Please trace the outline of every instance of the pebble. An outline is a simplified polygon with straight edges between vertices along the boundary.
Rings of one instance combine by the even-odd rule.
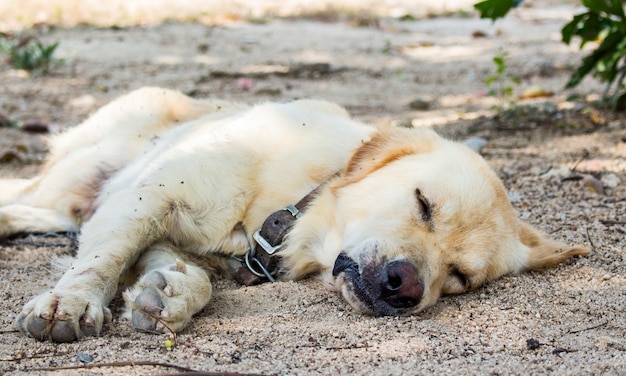
[[[76,355],[76,357],[80,362],[85,363],[89,363],[93,361],[93,357],[87,354],[81,352],[77,352]]]
[[[621,182],[619,178],[616,174],[612,173],[602,176],[601,181],[602,183],[605,187],[613,189],[617,187]]]
[[[482,153],[481,152],[487,143],[487,140],[483,138],[479,137],[472,137],[463,141],[462,143],[466,146],[478,153]]]
[[[422,110],[422,111],[430,109],[430,108],[432,104],[432,100],[423,98],[419,98],[414,100],[409,103],[409,107],[414,110]]]
[[[509,192],[508,195],[509,201],[512,203],[518,202],[522,200],[523,196],[519,193],[515,192]]]
[[[96,105],[97,101],[95,97],[89,94],[74,98],[69,101],[69,105],[73,107],[80,108],[91,108]]]

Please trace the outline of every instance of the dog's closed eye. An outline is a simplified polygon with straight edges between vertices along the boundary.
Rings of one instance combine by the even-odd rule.
[[[415,189],[415,194],[420,211],[422,220],[426,222],[430,222],[432,218],[432,214],[431,205],[427,198],[423,195],[420,189]]]

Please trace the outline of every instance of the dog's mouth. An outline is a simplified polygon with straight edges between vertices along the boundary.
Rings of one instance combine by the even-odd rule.
[[[342,252],[336,259],[332,273],[343,285],[341,289],[345,299],[358,309],[368,312],[375,316],[395,316],[406,312],[420,304],[424,291],[424,286],[416,267],[406,260],[394,260],[389,262],[385,259],[365,264],[361,267],[357,262]]]

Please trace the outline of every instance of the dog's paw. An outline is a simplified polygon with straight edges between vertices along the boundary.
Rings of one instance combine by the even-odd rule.
[[[189,267],[180,262],[170,267],[153,270],[145,275],[131,288],[124,292],[124,297],[126,304],[126,310],[125,317],[130,321],[133,328],[139,331],[159,333],[178,332],[185,328],[192,316],[207,304],[211,296],[211,283],[206,273],[193,266]]]
[[[99,336],[105,321],[111,322],[111,311],[106,307],[94,296],[85,295],[75,292],[62,292],[54,290],[36,297],[26,304],[22,311],[17,317],[17,325],[21,332],[40,341],[49,339],[55,342],[72,342],[86,336]]]

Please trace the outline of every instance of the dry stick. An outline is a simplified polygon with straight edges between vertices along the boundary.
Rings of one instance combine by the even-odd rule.
[[[3,362],[20,362],[26,360],[42,358],[47,358],[52,356],[56,356],[55,354],[49,355],[51,354],[45,354],[41,355],[35,355],[19,357],[9,358],[1,358],[0,361]]]
[[[607,220],[600,220],[600,224],[601,223],[606,226],[619,225],[626,225],[626,221]]]
[[[135,305],[135,307],[143,313],[144,313],[152,318],[156,321],[163,325],[170,333],[170,335],[173,339],[174,345],[177,345],[177,335],[163,320],[163,319]],[[155,331],[152,333],[157,334],[162,334],[160,333]]]
[[[585,149],[584,151],[583,149],[583,154],[570,170],[573,172],[575,172],[579,164],[589,157],[589,151]]]
[[[187,372],[172,374],[160,374],[155,376],[265,376],[261,374],[249,373],[224,372],[219,372],[193,371],[191,372]]]
[[[591,247],[594,252],[596,251],[595,245],[594,244],[589,233],[589,229],[587,226],[586,231],[587,238]]]
[[[180,371],[191,372],[196,372],[192,369],[168,363],[148,361],[129,361],[127,362],[119,362],[103,363],[89,364],[74,366],[47,367],[41,368],[25,369],[21,371],[53,371],[62,370],[85,369],[108,367],[117,367],[140,366],[154,366],[161,367],[172,368],[176,369]]]
[[[569,334],[573,334],[589,330],[591,330],[599,328],[608,324],[608,321],[606,321],[602,323],[594,326],[581,329],[572,331],[573,330],[569,330],[568,332]]]

